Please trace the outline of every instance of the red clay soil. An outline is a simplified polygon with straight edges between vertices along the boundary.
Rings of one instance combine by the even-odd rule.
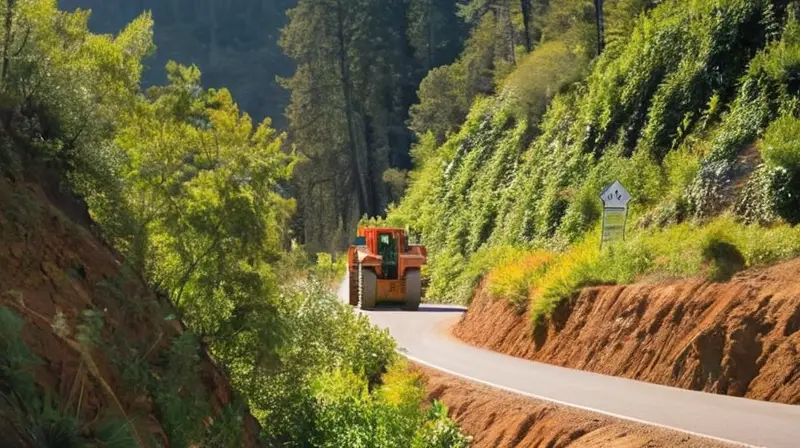
[[[466,342],[515,356],[563,366],[683,388],[792,404],[800,404],[800,268],[800,258],[773,267],[742,272],[727,283],[712,283],[696,279],[654,284],[595,287],[583,289],[577,298],[557,311],[545,330],[534,332],[527,312],[520,313],[502,300],[492,300],[481,286],[469,310],[454,329],[455,335]]]
[[[104,416],[116,415],[133,419],[139,441],[151,440],[169,446],[151,397],[125,387],[119,367],[129,359],[110,360],[102,348],[86,350],[77,340],[79,316],[85,310],[101,310],[104,322],[102,338],[106,344],[123,345],[156,366],[175,336],[183,332],[181,324],[174,321],[168,322],[163,318],[170,310],[168,303],[154,295],[137,275],[121,270],[121,260],[97,237],[85,227],[66,217],[63,204],[52,204],[40,187],[27,184],[11,184],[0,179],[0,307],[7,307],[24,319],[22,337],[26,344],[43,362],[32,373],[38,386],[54,395],[65,411],[79,415],[89,428]],[[215,416],[232,401],[232,390],[223,372],[206,354],[200,365],[202,382]],[[255,420],[249,417],[245,422],[244,446],[256,446],[256,435],[260,431]],[[75,203],[68,207],[74,211]]]
[[[703,448],[728,446],[718,442],[681,433],[626,421],[523,397],[450,376],[433,369],[416,366],[423,372],[429,399],[437,399],[449,407],[451,417],[460,425],[463,432],[473,437],[473,448],[562,447],[604,448],[609,447],[623,448],[646,447],[678,448],[682,447]]]

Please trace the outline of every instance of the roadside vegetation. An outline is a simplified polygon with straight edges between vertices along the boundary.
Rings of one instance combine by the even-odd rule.
[[[2,198],[10,206],[1,216],[10,220],[4,238],[43,228],[35,199],[24,193],[26,183],[86,204],[93,222],[86,225],[125,258],[119,279],[108,279],[93,287],[93,303],[73,325],[59,311],[53,316],[34,315],[25,305],[22,292],[1,291],[15,299],[14,310],[0,307],[0,427],[18,436],[20,446],[158,446],[157,442],[139,437],[145,423],[134,418],[89,419],[81,410],[82,392],[73,390],[69,397],[34,382],[37,358],[21,337],[25,320],[35,320],[81,353],[81,365],[98,377],[93,357],[102,357],[123,380],[117,391],[153,404],[170,446],[241,446],[245,419],[251,413],[261,423],[260,440],[265,446],[463,447],[469,443],[439,403],[428,404],[420,378],[395,353],[395,341],[336,299],[330,288],[342,271],[341,262],[322,254],[315,266],[300,247],[289,250],[289,224],[296,202],[285,192],[299,158],[268,119],[258,125],[240,111],[227,89],[202,89],[200,69],[171,62],[165,67],[169,84],[140,90],[143,59],[153,52],[153,21],[148,13],[136,19],[116,36],[92,34],[88,28],[89,12],[60,12],[55,0],[4,1],[3,55],[0,83],[0,173],[4,176]],[[121,321],[146,322],[150,333],[172,322],[181,329],[157,359],[148,358],[160,339],[148,349],[137,340],[126,340],[101,304],[105,301],[122,310]],[[229,407],[216,411],[204,384],[209,353],[223,368],[236,394]],[[143,281],[170,305],[158,307],[125,287]],[[74,224],[74,232],[88,232]]]
[[[603,53],[587,62],[585,71],[570,72],[557,68],[577,56],[563,49],[592,48],[594,40],[579,32],[581,22],[541,36],[536,46],[499,84],[498,93],[476,99],[465,121],[441,140],[434,134],[423,134],[412,151],[416,164],[405,199],[391,209],[387,221],[420,232],[430,254],[428,297],[447,302],[467,303],[482,278],[486,280],[489,293],[530,312],[533,323],[543,323],[558,304],[573,297],[582,286],[695,276],[723,282],[741,269],[768,264],[800,255],[800,191],[797,134],[800,27],[796,17],[798,2],[758,0],[701,0],[652,2],[606,2],[614,22]],[[618,178],[634,196],[627,226],[627,242],[600,248],[601,190]],[[559,20],[561,2],[555,2],[540,16],[544,24]],[[524,103],[513,93],[526,90]]]

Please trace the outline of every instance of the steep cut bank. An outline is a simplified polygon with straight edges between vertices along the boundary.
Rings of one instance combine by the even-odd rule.
[[[38,437],[52,437],[58,423],[74,429],[58,436],[134,446],[166,446],[185,437],[240,446],[257,446],[258,424],[239,404],[224,372],[185,330],[167,301],[150,291],[138,275],[126,268],[122,260],[85,226],[92,222],[82,205],[59,193],[46,192],[37,185],[0,181],[0,308],[5,326],[10,321],[21,321],[21,332],[15,335],[9,326],[1,329],[0,390],[4,399],[0,404],[0,445],[15,447],[39,446]],[[16,337],[39,359],[25,364],[17,362],[20,353],[8,350]],[[18,379],[32,378],[36,391],[13,387]],[[99,434],[108,434],[109,421],[120,423],[105,440]],[[127,437],[131,445],[119,441]]]
[[[557,365],[677,387],[790,404],[800,404],[800,278],[800,258],[773,267],[748,271],[740,274],[727,283],[712,283],[697,279],[623,286],[586,287],[571,303],[558,309],[546,328],[534,331],[526,311],[521,312],[504,300],[492,300],[481,285],[469,310],[454,329],[455,335],[466,342],[514,356]]]
[[[620,420],[588,412],[522,397],[450,376],[433,369],[417,366],[424,374],[429,400],[438,399],[449,407],[451,417],[457,421],[465,433],[473,436],[473,448],[516,448],[545,446],[550,447],[579,447],[590,448],[623,447],[704,448],[729,446],[719,442],[649,426]]]

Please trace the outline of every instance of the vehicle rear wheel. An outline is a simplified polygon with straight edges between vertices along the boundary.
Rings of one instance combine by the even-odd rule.
[[[375,308],[377,295],[377,277],[375,272],[370,269],[360,268],[359,271],[359,301],[360,309],[365,310],[370,310]]]
[[[348,271],[349,293],[349,304],[352,306],[358,306],[359,302],[359,280],[358,271],[356,270],[354,271]]]
[[[406,273],[406,301],[404,307],[405,310],[412,311],[417,311],[421,301],[421,285],[420,270],[411,270]]]

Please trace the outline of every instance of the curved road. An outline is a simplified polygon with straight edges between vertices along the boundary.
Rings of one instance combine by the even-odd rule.
[[[388,330],[397,341],[400,351],[412,360],[454,375],[520,394],[637,422],[644,423],[746,446],[781,447],[800,447],[800,407],[685,390],[554,366],[516,358],[467,345],[449,336],[447,327],[465,311],[462,307],[423,305],[418,312],[406,312],[393,308],[379,309],[365,313],[373,323]]]

